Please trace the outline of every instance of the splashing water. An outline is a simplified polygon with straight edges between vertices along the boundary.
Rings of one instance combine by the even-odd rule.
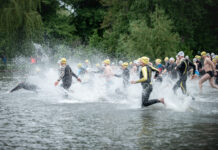
[[[65,96],[65,91],[60,86],[55,88],[54,83],[58,77],[58,67],[56,60],[50,61],[49,56],[44,52],[43,48],[38,45],[39,51],[45,55],[44,63],[29,65],[24,72],[15,72],[11,74],[0,74],[0,114],[1,118],[0,127],[0,147],[4,149],[104,149],[194,149],[217,149],[218,127],[218,110],[217,91],[210,88],[208,83],[204,83],[204,93],[199,95],[198,84],[198,80],[187,80],[187,88],[190,95],[197,99],[193,101],[190,96],[183,96],[179,88],[176,96],[173,92],[172,88],[176,81],[172,81],[166,77],[161,84],[153,80],[153,90],[149,99],[165,97],[166,106],[157,104],[141,109],[141,93],[142,89],[140,84],[131,85],[124,91],[126,95],[120,95],[115,92],[118,87],[122,92],[123,84],[121,78],[112,77],[112,84],[108,87],[104,78],[99,74],[88,73],[81,78],[83,82],[79,83],[74,79],[71,87],[68,93],[68,97]],[[23,81],[27,81],[38,86],[40,88],[37,93],[23,90],[8,94],[4,94],[18,83]],[[73,57],[68,59],[68,63],[77,74],[77,64],[80,60]],[[18,66],[29,63],[29,58],[24,58],[20,57],[15,59]],[[131,74],[131,80],[137,80],[139,75]],[[120,74],[121,70],[119,68],[114,70],[114,73]],[[90,69],[95,71],[95,68]],[[100,62],[101,60],[94,60]]]

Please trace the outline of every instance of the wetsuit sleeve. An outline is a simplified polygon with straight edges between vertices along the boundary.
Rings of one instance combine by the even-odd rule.
[[[61,67],[60,70],[60,75],[58,79],[59,82],[64,76],[65,74],[65,67]]]
[[[78,77],[71,69],[72,76],[74,76],[77,80],[78,78]]]
[[[128,78],[129,78],[130,74],[128,69],[126,69],[124,73],[125,77]]]
[[[155,71],[155,78],[159,75],[160,71],[156,68],[151,66],[152,71]]]
[[[142,70],[143,77],[139,80],[135,82],[137,83],[140,83],[146,81],[148,77],[147,71],[147,67],[143,67]]]
[[[123,75],[118,75],[116,73],[114,76],[119,78]]]

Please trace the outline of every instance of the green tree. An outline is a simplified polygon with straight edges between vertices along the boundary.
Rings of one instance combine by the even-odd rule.
[[[217,46],[218,36],[218,32],[217,11],[218,1],[206,0],[193,0],[189,1],[185,0],[155,0],[156,5],[157,4],[166,11],[166,12],[174,22],[176,28],[175,29],[180,35],[182,39],[183,43],[182,47],[187,47],[194,50],[194,52],[205,50],[210,51],[214,51],[218,52]]]
[[[5,37],[8,38],[9,43],[8,44],[11,50],[8,54],[8,55],[12,56],[18,53],[26,55],[29,54],[31,47],[31,41],[34,40],[38,40],[41,32],[42,23],[40,13],[39,15],[38,11],[40,8],[40,0],[12,0],[5,2],[1,3],[0,16],[0,31],[4,33],[5,33]]]
[[[155,12],[150,15],[151,22],[149,27],[148,23],[144,20],[140,20],[132,21],[130,24],[130,30],[129,28],[130,34],[128,35],[129,34],[122,35],[120,39],[119,40],[119,44],[117,53],[125,54],[129,57],[138,58],[136,57],[145,56],[143,55],[148,56],[154,59],[159,57],[162,58],[166,56],[175,56],[176,52],[178,51],[180,40],[178,35],[179,34],[172,32],[173,25],[172,27],[172,21],[168,19],[163,10],[157,7],[155,11]]]
[[[62,0],[71,6],[73,7],[74,13],[70,15],[70,25],[74,25],[76,30],[75,34],[79,36],[81,39],[83,44],[88,44],[89,39],[95,31],[96,29],[100,35],[102,31],[100,27],[100,26],[103,20],[104,12],[104,11],[103,7],[99,1],[100,0]]]

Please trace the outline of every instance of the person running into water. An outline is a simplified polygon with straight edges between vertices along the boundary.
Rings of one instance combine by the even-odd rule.
[[[177,65],[176,66],[175,59],[172,57],[171,56],[169,63],[168,70],[168,74],[170,78],[174,80],[175,79],[177,78],[177,73],[176,69],[175,69]]]
[[[78,78],[80,76],[84,76],[87,71],[84,67],[83,68],[81,63],[80,63],[77,65],[78,69]]]
[[[168,57],[165,57],[164,61],[165,63],[164,67],[162,68],[164,68],[164,72],[168,72],[169,70],[170,62]]]
[[[128,85],[129,84],[130,72],[128,68],[128,63],[126,62],[125,61],[122,65],[122,67],[123,73],[120,75],[115,74],[114,76],[117,77],[122,77],[123,79],[123,85],[125,89]]]
[[[37,92],[38,88],[39,90],[38,86],[34,85],[36,84],[31,84],[26,82],[22,82],[20,83],[12,89],[9,91],[11,93],[18,90],[23,89],[35,92]]]
[[[57,86],[62,79],[62,85],[61,85],[64,89],[68,90],[71,86],[72,82],[72,76],[74,76],[77,80],[77,81],[81,82],[80,78],[77,77],[77,76],[72,70],[70,66],[65,63],[67,62],[66,58],[62,58],[60,62],[61,63],[60,74],[59,78],[58,79],[55,83],[55,86]]]
[[[176,68],[177,72],[178,70],[179,75],[179,79],[176,83],[173,88],[175,94],[177,90],[180,87],[182,91],[183,94],[187,94],[186,84],[187,78],[188,68],[189,66],[193,68],[193,74],[192,78],[194,78],[195,72],[196,69],[194,64],[187,59],[184,58],[184,52],[182,51],[181,50],[178,54],[179,63]]]
[[[214,56],[213,60],[214,64],[216,67],[216,73],[215,80],[215,84],[218,85],[218,55],[216,56]]]
[[[110,65],[110,61],[111,60],[107,59],[103,61],[105,67],[103,73],[103,75],[102,75],[106,80],[106,84],[105,84],[107,88],[110,88],[113,82],[112,83],[112,78],[114,75],[112,71],[112,69]]]
[[[211,59],[207,57],[207,54],[204,50],[201,54],[201,55],[204,60],[204,67],[203,67],[205,71],[205,75],[203,75],[199,81],[199,86],[201,93],[202,91],[202,86],[205,81],[209,80],[209,82],[212,88],[214,88],[218,89],[218,84],[217,86],[214,82],[214,74],[216,77],[216,71],[215,66],[211,60]]]
[[[96,69],[98,70],[94,71],[91,72],[95,73],[100,73],[100,74],[104,72],[104,67],[100,66],[100,64],[98,62],[96,65]]]
[[[161,82],[163,81],[162,74],[162,73],[164,69],[164,67],[161,63],[161,59],[157,59],[156,58],[155,63],[157,67],[155,68],[157,68],[159,72],[159,76],[157,77],[156,81]]]
[[[155,68],[148,65],[149,63],[149,58],[147,57],[143,57],[140,59],[140,63],[142,67],[140,71],[140,80],[136,81],[131,81],[131,84],[141,83],[143,89],[142,94],[142,107],[146,107],[151,105],[154,104],[159,103],[163,103],[164,105],[164,98],[156,99],[149,100],[149,98],[153,88],[152,87],[151,79],[152,77],[152,71],[154,71],[156,72],[155,77],[157,77],[159,73],[158,69]]]
[[[198,68],[197,59],[195,57],[193,60],[193,64],[194,64],[196,68],[195,73],[197,76],[198,78],[200,75],[200,74],[198,70]]]
[[[111,77],[115,76],[114,75],[112,71],[112,69],[110,65],[110,61],[111,60],[108,59],[104,60],[104,64],[105,68],[103,74],[103,75],[106,79],[107,80],[109,81],[111,78]]]

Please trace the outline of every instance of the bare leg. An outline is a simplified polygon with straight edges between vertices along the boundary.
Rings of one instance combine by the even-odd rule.
[[[214,81],[214,77],[213,77],[209,79],[210,84],[212,88],[214,88],[218,89],[218,85],[215,85]]]
[[[210,75],[206,73],[204,76],[203,75],[199,81],[199,84],[200,92],[202,92],[202,84],[211,77],[210,76]]]

